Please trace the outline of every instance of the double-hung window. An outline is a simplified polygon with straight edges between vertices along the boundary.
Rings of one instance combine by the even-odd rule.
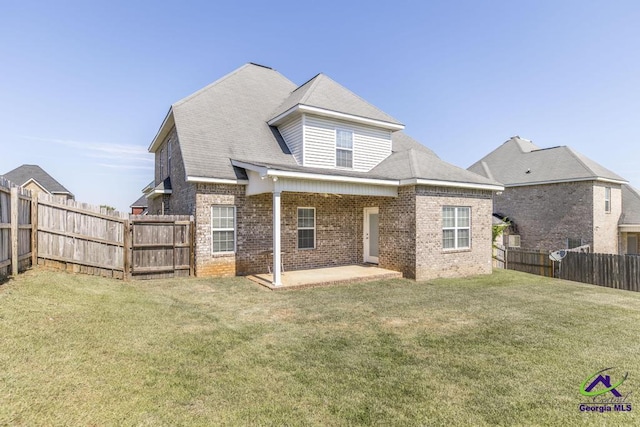
[[[298,249],[311,249],[315,248],[315,208],[309,207],[298,207],[298,219],[297,230],[298,234],[297,238],[298,244]]]
[[[470,207],[455,207],[445,206],[442,211],[443,223],[443,249],[466,249],[470,248],[471,239],[470,230]]]
[[[610,213],[611,211],[611,187],[605,187],[605,211],[606,213]]]
[[[351,168],[353,167],[353,132],[345,130],[337,129],[336,132],[336,167]]]
[[[212,206],[212,253],[230,253],[235,252],[235,239],[236,233],[235,206]]]

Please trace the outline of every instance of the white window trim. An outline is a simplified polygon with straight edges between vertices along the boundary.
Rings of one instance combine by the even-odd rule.
[[[172,150],[172,142],[170,139],[167,144],[167,176],[170,176],[171,174],[171,170]]]
[[[612,190],[611,192],[611,187],[605,187],[605,213],[611,213],[612,208],[611,203],[611,196]]]
[[[444,208],[451,208],[455,209],[454,218],[454,227],[445,227],[444,224],[442,226],[442,231],[450,230],[454,230],[454,247],[450,248],[444,248],[444,234],[441,235],[442,239],[443,252],[444,251],[470,250],[472,246],[472,226],[471,207],[465,206],[443,206],[441,213],[442,217],[442,221],[444,222]],[[458,221],[458,209],[467,209],[469,213],[469,227],[460,227],[457,225]],[[469,245],[462,247],[458,246],[458,230],[469,230]]]
[[[354,142],[355,136],[353,130],[348,129],[344,128],[336,128],[334,136],[335,158],[335,167],[341,169],[353,170],[354,158]],[[350,148],[338,147],[338,137],[337,139],[338,132],[347,132],[351,134],[351,139],[352,147]],[[351,152],[351,167],[345,166],[338,166],[338,150],[349,151]]]
[[[314,207],[297,207],[296,214],[297,212],[296,221],[296,248],[299,250],[311,250],[316,249],[317,245],[317,234],[316,221],[317,223],[316,208]],[[314,239],[312,248],[299,248],[299,241],[298,230],[308,230],[312,228],[314,232],[313,235]],[[299,227],[298,223],[300,211],[300,209],[309,209],[313,210],[313,218],[314,220],[313,227]]]
[[[210,216],[211,238],[211,251],[212,255],[231,254],[235,254],[237,249],[237,209],[235,205],[215,204],[211,206]],[[233,212],[234,228],[213,228],[213,207],[229,207],[233,208]],[[234,235],[234,244],[233,251],[214,251],[213,246],[214,243],[213,234],[216,231],[233,231]]]

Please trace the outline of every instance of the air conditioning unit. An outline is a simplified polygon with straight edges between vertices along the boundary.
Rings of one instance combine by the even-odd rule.
[[[521,242],[520,235],[509,235],[508,238],[508,246],[514,248],[518,248],[521,246]]]

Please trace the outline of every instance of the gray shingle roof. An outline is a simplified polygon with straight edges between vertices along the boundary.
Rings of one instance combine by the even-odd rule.
[[[270,118],[272,119],[287,111],[297,105],[305,105],[366,118],[387,122],[400,125],[401,123],[394,118],[361,98],[341,85],[337,83],[324,74],[319,74],[293,91],[287,99],[273,111]]]
[[[270,114],[297,86],[274,70],[253,64],[247,64],[242,67],[186,98],[173,104],[172,109],[187,176],[229,179],[241,178],[231,164],[229,159],[238,158],[257,157],[265,161],[295,166],[295,160],[290,154],[277,130],[267,125]]]
[[[141,196],[141,197],[132,204],[129,206],[132,208],[136,207],[141,208],[147,208],[148,206],[148,200],[146,196],[144,195]]]
[[[622,184],[622,214],[619,223],[622,225],[640,225],[640,193],[634,188],[626,184]]]
[[[368,173],[363,172],[302,167],[297,164],[277,129],[266,124],[279,111],[287,111],[289,107],[304,102],[308,105],[392,123],[399,124],[394,118],[386,114],[322,74],[317,76],[297,89],[293,83],[274,70],[253,64],[247,64],[190,96],[172,105],[168,118],[151,147],[157,147],[157,140],[167,134],[167,129],[174,121],[180,144],[186,175],[191,177],[225,179],[247,179],[245,171],[232,165],[232,160],[273,167],[281,170],[356,177],[386,179],[405,179],[416,178],[479,184],[499,185],[494,181],[449,164],[438,158],[435,153],[402,132],[392,132],[393,154]]]
[[[416,148],[411,148],[401,151],[396,151],[369,172],[373,174],[378,174],[393,179],[403,180],[410,179],[419,179],[474,184],[492,185],[501,186],[501,184],[493,180],[453,165],[442,160],[431,152]]]
[[[470,184],[493,185],[501,186],[501,184],[443,161],[432,151],[402,132],[394,132],[392,136],[392,154],[369,172],[361,172],[349,170],[305,167],[297,165],[286,165],[270,163],[256,160],[242,159],[234,159],[260,166],[269,167],[276,170],[322,174],[326,174],[349,177],[389,180],[397,180],[420,179]]]
[[[566,146],[562,146],[545,149],[541,149],[529,141],[517,137],[513,137],[479,161],[468,168],[468,170],[496,180],[508,186],[513,185],[533,185],[539,183],[594,179],[605,179],[626,182],[625,179],[572,149]]]
[[[73,194],[38,165],[29,165],[25,164],[3,175],[4,178],[19,186],[26,184],[29,180],[33,179],[47,191],[52,194]]]

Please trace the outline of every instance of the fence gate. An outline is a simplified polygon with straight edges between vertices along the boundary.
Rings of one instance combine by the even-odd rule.
[[[188,216],[174,216],[168,215],[162,216],[146,215],[146,216],[130,216],[131,238],[131,278],[142,279],[188,276],[194,274],[194,230],[192,218]]]

